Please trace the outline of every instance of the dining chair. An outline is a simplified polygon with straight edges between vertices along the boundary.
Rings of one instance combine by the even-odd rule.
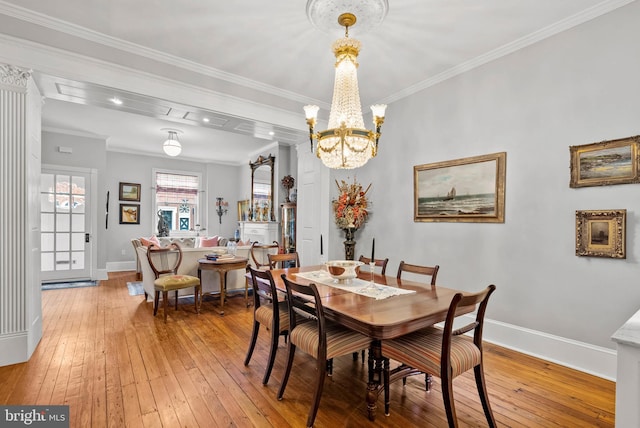
[[[405,375],[408,366],[412,369],[428,373],[439,374],[446,413],[449,427],[458,427],[454,402],[452,382],[455,377],[473,368],[478,392],[489,427],[495,427],[496,423],[490,405],[484,377],[482,335],[486,309],[489,298],[496,288],[493,284],[480,292],[472,294],[457,293],[453,297],[447,313],[444,328],[430,327],[393,339],[381,340],[381,347],[383,358],[383,373],[385,404],[385,414],[389,416],[389,384]],[[479,305],[475,321],[463,327],[453,329],[457,308]],[[390,359],[405,362],[398,369],[390,370]],[[465,333],[473,331],[472,337],[466,336]]]
[[[433,289],[436,284],[436,279],[439,269],[439,264],[432,267],[416,265],[406,263],[403,261],[401,261],[398,268],[397,275],[397,279],[400,280],[403,272],[407,272],[415,274],[426,275],[431,277],[431,285]]]
[[[263,385],[267,384],[274,364],[280,335],[284,335],[286,340],[287,334],[289,330],[289,315],[287,301],[280,301],[276,287],[271,272],[267,270],[263,271],[255,269],[249,266],[248,268],[252,280],[254,303],[254,317],[253,328],[248,351],[244,363],[245,367],[249,364],[255,347],[261,323],[271,334],[269,355],[265,372],[263,379]]]
[[[194,287],[195,293],[195,307],[196,313],[199,313],[199,297],[201,294],[201,283],[198,277],[187,275],[178,275],[177,272],[182,260],[182,250],[178,244],[174,243],[162,248],[152,244],[147,248],[147,257],[149,264],[155,275],[154,286],[155,294],[153,316],[157,314],[160,292],[162,292],[164,316],[164,323],[167,319],[168,299],[168,291],[175,291],[175,309],[178,310],[178,291],[181,289]]]
[[[300,267],[299,257],[297,252],[290,252],[292,253],[276,254],[268,254],[268,257],[270,269],[294,267]]]
[[[386,268],[389,260],[390,259],[387,258],[383,259],[374,259],[375,265],[376,266],[381,267],[381,274],[385,276]],[[370,263],[372,258],[368,258],[362,255],[359,257],[359,261],[364,263],[367,267]]]
[[[269,244],[262,244],[258,242],[253,243],[250,248],[250,254],[256,268],[262,270],[269,269],[269,265],[268,254],[277,254],[279,251],[279,245],[277,241],[273,241],[273,243]]]
[[[326,320],[323,305],[315,284],[306,286],[290,281],[283,273],[282,277],[287,293],[290,325],[287,364],[277,397],[281,401],[291,372],[296,349],[298,348],[316,359],[316,385],[312,403],[307,420],[307,427],[313,426],[317,413],[326,375],[327,366],[326,361],[338,356],[347,355],[365,348],[369,347],[371,339],[364,335]]]

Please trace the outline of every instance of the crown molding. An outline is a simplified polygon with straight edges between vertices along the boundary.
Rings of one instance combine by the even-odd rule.
[[[309,97],[226,72],[212,67],[207,66],[176,56],[103,34],[72,23],[55,18],[0,0],[0,13],[27,22],[89,41],[120,50],[173,66],[225,81],[234,84],[300,103],[307,104],[311,101],[319,105],[326,104],[321,101],[308,99]]]
[[[55,127],[46,126],[42,126],[41,132],[46,132],[74,136],[87,138],[94,139],[106,142],[111,137],[107,135],[94,134],[93,133],[75,130],[66,129]]]
[[[380,103],[389,104],[428,88],[442,82],[505,56],[543,40],[596,18],[637,0],[606,0],[594,6],[523,37],[449,69],[430,78],[420,82],[378,101]]]

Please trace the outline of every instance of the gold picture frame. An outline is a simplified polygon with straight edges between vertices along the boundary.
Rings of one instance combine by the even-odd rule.
[[[616,258],[626,259],[626,209],[620,210],[576,210],[576,256],[586,256]]]
[[[119,224],[140,224],[140,214],[139,212],[140,208],[140,204],[120,204],[119,217]]]
[[[414,166],[414,222],[451,222],[504,223],[505,197],[506,151],[497,153],[427,164]]]
[[[249,221],[249,200],[247,199],[245,200],[241,200],[237,202],[238,217],[238,221]]]
[[[624,138],[577,146],[570,146],[571,167],[570,188],[634,183],[640,182],[640,152],[639,148],[640,136]]]
[[[140,194],[141,184],[120,182],[119,185],[119,200],[123,201],[140,202]]]

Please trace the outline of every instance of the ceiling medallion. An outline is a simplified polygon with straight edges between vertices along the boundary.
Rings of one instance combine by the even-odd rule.
[[[331,32],[340,31],[344,25],[338,24],[338,20],[339,16],[347,12],[357,16],[358,24],[357,33],[359,35],[363,34],[382,23],[388,12],[388,0],[383,0],[308,0],[306,10],[309,21],[318,29],[325,32]]]

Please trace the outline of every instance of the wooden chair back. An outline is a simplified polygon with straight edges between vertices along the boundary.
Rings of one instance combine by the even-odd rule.
[[[166,247],[159,247],[152,243],[147,249],[147,257],[149,264],[155,275],[156,279],[161,276],[169,274],[176,275],[182,260],[182,254],[181,247],[176,243],[172,243]]]
[[[269,269],[269,262],[268,257],[265,257],[265,254],[277,254],[279,251],[279,245],[277,241],[273,241],[273,243],[269,244],[260,244],[259,242],[255,242],[251,245],[250,252],[251,257],[257,269]]]
[[[397,279],[400,280],[403,272],[407,272],[417,274],[431,276],[431,280],[430,285],[435,288],[436,283],[436,279],[439,269],[439,264],[432,267],[409,264],[401,261],[399,265],[397,275]]]
[[[290,331],[293,331],[300,320],[315,319],[317,323],[318,331],[318,348],[317,359],[321,361],[326,360],[326,347],[327,343],[326,336],[326,324],[324,310],[316,285],[312,283],[308,285],[302,285],[289,280],[284,273],[281,276],[284,282],[287,293],[287,299],[289,306],[289,313]],[[309,300],[310,296],[314,300]]]
[[[447,314],[443,331],[443,341],[441,361],[443,366],[446,364],[450,365],[451,337],[463,334],[473,330],[473,340],[475,345],[482,351],[482,338],[485,313],[489,298],[496,288],[492,283],[485,289],[479,292],[472,294],[457,293],[453,298],[450,304]],[[473,306],[478,305],[475,321],[454,330],[454,321],[456,317],[456,312],[459,307]]]
[[[250,273],[252,281],[254,302],[254,311],[260,307],[263,300],[267,301],[273,305],[274,313],[278,313],[278,305],[277,290],[270,271],[266,270],[259,270],[249,266],[248,269]]]
[[[389,260],[390,259],[387,258],[383,259],[374,259],[375,265],[376,266],[381,267],[381,274],[385,276],[386,268]],[[362,255],[359,257],[359,261],[365,263],[365,265],[369,265],[371,261],[371,259]]]
[[[297,252],[290,252],[292,253],[276,254],[268,254],[268,257],[270,269],[282,268],[293,267],[300,267],[299,257]]]
[[[142,271],[141,264],[137,249],[142,246],[140,239],[135,238],[130,240],[134,249],[134,253],[136,258],[136,280],[141,280],[142,275]]]

